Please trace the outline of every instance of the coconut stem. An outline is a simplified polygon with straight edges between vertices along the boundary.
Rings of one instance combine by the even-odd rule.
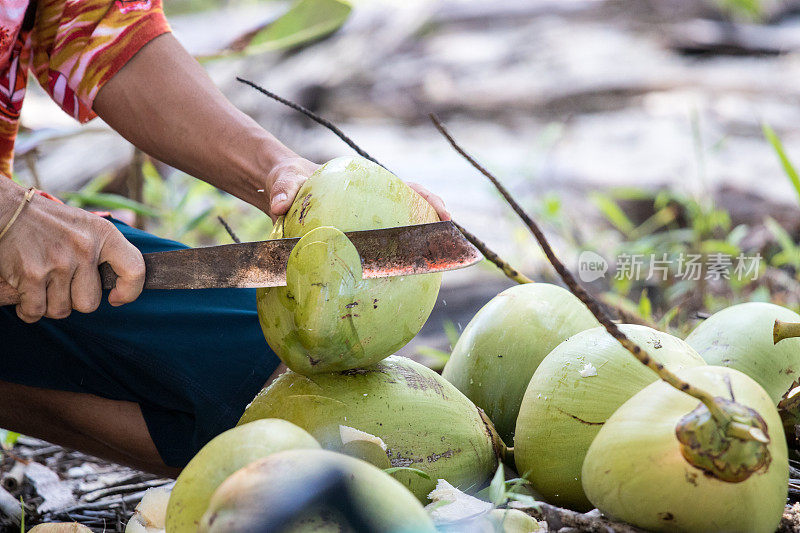
[[[784,339],[800,337],[800,323],[792,323],[776,320],[774,324],[773,333],[774,344],[776,344]]]
[[[332,132],[361,156],[383,167],[388,168],[366,152],[333,123],[302,106],[278,95],[250,81],[237,76],[238,81],[251,87],[272,99],[303,114]],[[496,266],[510,279],[520,284],[534,282],[530,278],[520,273],[493,251],[482,241],[453,220],[454,224],[469,242],[473,244],[482,254],[485,258]]]
[[[453,221],[453,223],[469,242],[473,244],[482,254],[488,260],[494,264],[510,279],[520,284],[533,283],[532,279],[517,271],[490,249],[478,238],[459,224]]]
[[[730,427],[731,423],[730,418],[717,403],[714,396],[703,390],[698,388],[683,380],[650,356],[620,330],[596,299],[587,292],[558,258],[540,228],[520,206],[498,179],[461,148],[442,123],[435,115],[431,114],[430,118],[439,131],[456,151],[491,182],[526,225],[536,239],[548,260],[573,294],[580,299],[611,335],[640,362],[652,370],[665,382],[697,399],[705,405],[718,424]],[[754,440],[754,436],[748,432],[741,436],[746,440]]]

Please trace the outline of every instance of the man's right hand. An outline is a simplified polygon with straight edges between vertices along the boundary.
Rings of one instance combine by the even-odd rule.
[[[93,312],[101,302],[101,284],[98,265],[107,261],[118,275],[115,288],[109,293],[109,304],[117,306],[134,301],[140,295],[144,281],[144,263],[140,252],[126,240],[111,222],[94,214],[35,195],[0,242],[0,277],[17,290],[21,302],[16,309],[18,316],[25,322],[34,323],[44,316],[56,319],[66,318],[73,309],[85,313]],[[25,189],[0,175],[0,229],[4,227],[24,198]]]

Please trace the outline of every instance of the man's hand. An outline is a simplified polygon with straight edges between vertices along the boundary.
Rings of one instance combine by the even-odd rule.
[[[277,217],[286,213],[293,202],[301,185],[321,166],[298,156],[296,157],[289,157],[277,163],[268,174],[266,178],[267,185],[265,192],[269,198],[269,214],[274,222]]]
[[[109,295],[109,304],[117,306],[136,300],[142,289],[144,280],[144,263],[140,252],[123,237],[110,221],[76,208],[67,206],[36,195],[0,242],[0,276],[19,292],[21,301],[16,310],[19,317],[25,322],[34,323],[44,316],[59,319],[67,317],[73,309],[85,313],[93,312],[101,302],[101,282],[97,265],[107,261],[118,275],[116,286]],[[0,228],[5,225],[22,199],[25,190],[0,175]]]
[[[298,156],[290,158],[276,165],[267,177],[268,189],[270,201],[269,202],[270,209],[269,214],[274,222],[277,217],[286,213],[294,200],[300,188],[310,175],[321,166]],[[443,201],[439,196],[432,193],[418,183],[407,182],[408,186],[430,203],[437,213],[442,221],[450,220],[451,216],[447,210]]]

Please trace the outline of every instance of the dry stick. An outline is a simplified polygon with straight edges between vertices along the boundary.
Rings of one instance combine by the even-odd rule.
[[[218,215],[217,218],[231,238],[236,244],[241,243],[241,241],[231,227],[224,218],[220,215]]]
[[[534,281],[512,267],[489,248],[478,238],[455,221],[452,221],[458,230],[463,234],[465,238],[477,248],[485,258],[494,264],[510,279],[520,284],[531,283]]]
[[[300,105],[279,96],[249,80],[237,77],[236,80],[253,88],[265,95],[299,112],[330,130],[361,156],[385,168],[382,164],[373,158],[363,150],[343,132],[337,126],[306,108]]]
[[[732,421],[717,404],[713,395],[686,382],[652,358],[634,342],[629,339],[617,326],[595,298],[590,295],[556,256],[544,234],[539,227],[518,204],[503,185],[487,170],[461,148],[436,116],[431,113],[430,117],[436,127],[454,149],[491,182],[526,225],[534,236],[551,264],[572,293],[581,300],[611,335],[640,362],[652,370],[663,380],[675,388],[689,394],[704,404],[718,423],[727,425],[730,432],[742,440],[752,440],[757,437],[752,434],[749,426]]]
[[[643,533],[643,530],[627,524],[613,521],[588,513],[584,514],[545,503],[537,501],[535,505],[530,506],[515,502],[509,505],[509,508],[522,511],[539,520],[546,520],[549,530],[558,531],[563,528],[573,528],[579,531],[594,533]]]
[[[371,156],[360,147],[334,124],[318,115],[312,111],[300,105],[279,96],[253,82],[237,76],[236,80],[255,89],[265,95],[301,113],[331,131],[361,156],[385,168],[387,167]],[[495,253],[482,241],[454,221],[454,225],[461,231],[465,238],[479,250],[485,258],[494,264],[508,277],[518,283],[532,283],[531,279],[517,271]]]

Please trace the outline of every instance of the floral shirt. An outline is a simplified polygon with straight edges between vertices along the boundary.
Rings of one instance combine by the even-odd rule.
[[[18,129],[20,113],[29,71],[58,105],[78,121],[85,122],[95,117],[92,106],[99,89],[112,77],[150,40],[170,30],[162,11],[160,0],[0,0],[0,173],[11,176],[14,143]]]

